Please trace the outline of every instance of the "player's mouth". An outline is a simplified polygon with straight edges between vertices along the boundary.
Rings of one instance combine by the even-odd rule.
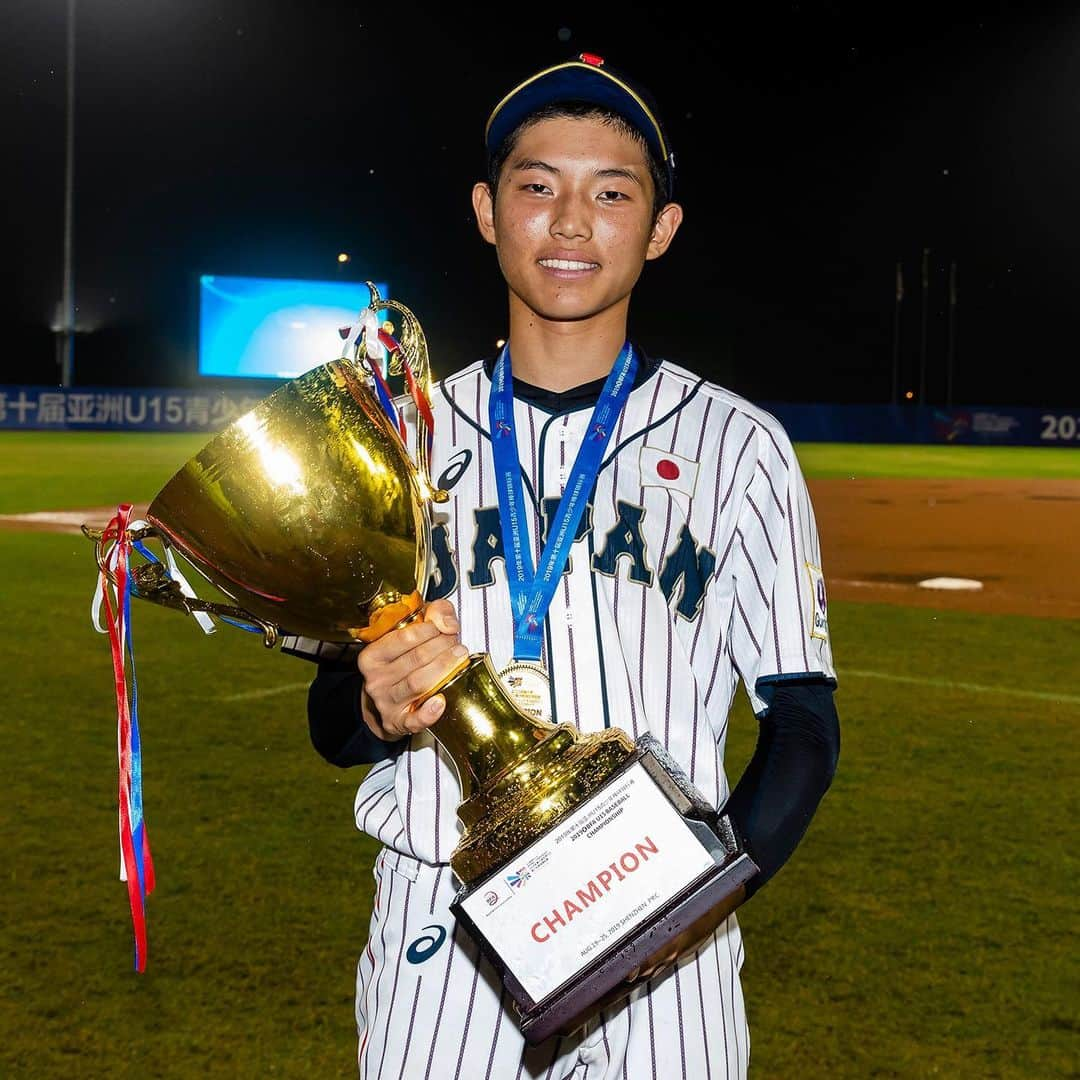
[[[584,277],[600,269],[600,264],[586,260],[562,258],[541,258],[536,262],[545,272],[557,278],[573,280]]]

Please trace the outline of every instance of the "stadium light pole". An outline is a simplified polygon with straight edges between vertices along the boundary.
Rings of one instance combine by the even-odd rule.
[[[73,208],[75,33],[76,0],[68,0],[67,41],[66,165],[65,170],[65,211],[63,265],[63,295],[61,321],[58,338],[60,377],[62,386],[70,387],[73,379],[75,318],[74,313],[73,246]]]
[[[957,262],[951,261],[949,271],[948,294],[947,351],[947,370],[946,405],[951,408],[953,404],[955,358],[956,352],[957,278]]]
[[[930,268],[929,259],[931,253],[929,248],[923,247],[921,273],[921,324],[918,399],[920,405],[926,404],[927,354],[927,340]]]
[[[892,404],[899,404],[900,398],[899,384],[900,380],[900,334],[902,302],[904,297],[903,266],[902,261],[897,261],[895,271],[895,293],[892,346],[892,379],[890,400]]]

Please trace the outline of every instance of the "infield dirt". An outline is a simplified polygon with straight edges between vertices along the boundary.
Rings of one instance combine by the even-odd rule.
[[[811,480],[809,485],[818,521],[830,598],[981,612],[1063,617],[1080,617],[1080,481],[1063,479],[870,480]],[[940,576],[976,579],[984,584],[978,592],[945,592],[920,588],[917,582]]]
[[[943,609],[1069,618],[1080,616],[1080,481],[1068,479],[874,479],[810,479],[809,485],[820,530],[829,595],[834,599],[881,602]],[[0,516],[0,528],[78,532],[80,522],[103,525],[114,513],[112,507]],[[974,579],[983,583],[979,591],[948,592],[921,588],[918,582],[940,576]]]

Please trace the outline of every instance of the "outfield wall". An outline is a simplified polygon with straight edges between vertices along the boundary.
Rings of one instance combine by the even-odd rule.
[[[786,403],[761,403],[780,419],[793,441],[907,444],[952,444],[1080,447],[1080,408],[1072,410],[990,406],[965,406],[948,408],[933,406],[847,405]]]
[[[253,407],[267,392],[147,388],[83,387],[72,388],[8,385],[0,385],[0,430],[56,430],[214,432]]]
[[[765,402],[759,403],[780,419],[794,442],[824,442],[1060,446],[1080,448],[1080,409],[1070,410],[988,406],[966,406],[948,409],[934,406],[845,405]],[[67,390],[56,387],[0,385],[0,430],[105,430],[214,432],[256,404],[266,391],[135,388],[126,389],[82,387]]]

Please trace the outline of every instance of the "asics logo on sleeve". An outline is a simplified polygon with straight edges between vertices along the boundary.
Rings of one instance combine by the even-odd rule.
[[[406,952],[406,958],[410,964],[420,964],[426,961],[438,951],[446,939],[447,933],[445,928],[436,924],[422,928],[425,932],[410,944]],[[431,930],[435,933],[426,933]]]

